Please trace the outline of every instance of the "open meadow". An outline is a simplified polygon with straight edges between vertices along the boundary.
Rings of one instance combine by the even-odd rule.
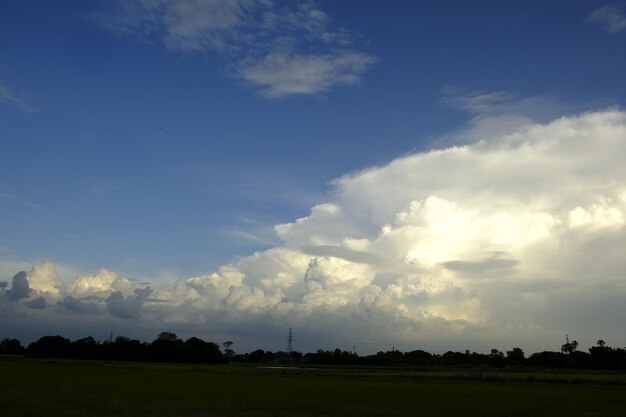
[[[509,416],[626,416],[626,376],[622,374],[599,374],[482,370],[431,369],[421,370],[315,368],[283,368],[228,365],[189,365],[30,360],[0,360],[2,394],[0,398],[0,416],[24,416],[241,416]]]

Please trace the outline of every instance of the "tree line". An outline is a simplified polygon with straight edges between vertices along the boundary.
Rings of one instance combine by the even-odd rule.
[[[173,332],[161,332],[153,342],[142,342],[118,335],[114,340],[98,341],[91,336],[72,341],[62,336],[44,336],[24,347],[18,339],[5,338],[0,341],[0,355],[16,355],[37,358],[62,358],[71,359],[201,363],[298,363],[320,365],[365,366],[474,366],[597,369],[626,370],[626,349],[609,347],[602,339],[586,352],[578,350],[578,343],[574,341],[565,343],[559,351],[546,351],[535,353],[527,357],[521,348],[515,347],[505,353],[494,348],[487,354],[467,351],[461,352],[448,351],[442,354],[432,354],[423,350],[403,351],[398,350],[380,351],[372,355],[359,355],[355,352],[338,349],[330,350],[319,349],[308,353],[279,351],[275,352],[258,349],[248,353],[238,354],[232,349],[233,341],[226,341],[220,345],[194,337],[183,341]]]

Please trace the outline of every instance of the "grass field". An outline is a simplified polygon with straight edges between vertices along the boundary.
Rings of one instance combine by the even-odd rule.
[[[484,416],[626,416],[626,375],[484,370],[432,370],[347,369],[333,368],[297,369],[226,365],[214,366],[65,361],[0,360],[0,416],[170,416],[174,417],[215,416]]]

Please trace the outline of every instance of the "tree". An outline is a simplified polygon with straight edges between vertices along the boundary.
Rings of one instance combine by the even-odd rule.
[[[192,337],[185,341],[184,345],[185,355],[185,360],[189,362],[219,363],[223,362],[224,360],[222,353],[216,343],[208,342],[196,337]]]
[[[404,355],[406,360],[410,363],[417,364],[426,363],[430,361],[432,357],[433,356],[429,353],[422,350],[413,350],[415,351],[406,352]]]
[[[59,335],[54,336],[45,336],[30,344],[29,345],[26,352],[28,356],[43,357],[66,357],[70,355],[70,347],[71,343],[70,340]]]
[[[257,349],[249,354],[249,361],[254,363],[258,363],[265,362],[266,360],[266,355],[265,351],[261,349]]]
[[[513,364],[523,364],[525,360],[525,355],[522,349],[518,347],[514,347],[511,351],[507,351],[506,354],[507,361]]]
[[[490,355],[489,355],[491,363],[495,366],[503,366],[504,362],[504,353],[500,351],[497,349],[491,349]]]
[[[223,341],[224,353],[225,355],[230,358],[234,357],[235,354],[234,350],[230,349],[230,346],[234,345],[232,341],[225,341],[224,343]]]
[[[172,361],[179,362],[184,360],[184,342],[178,338],[176,334],[172,332],[161,332],[158,336],[156,340],[153,341],[149,349],[154,360],[163,361]]]
[[[73,341],[71,345],[72,356],[78,358],[87,359],[91,359],[96,358],[99,352],[99,344],[93,337],[89,336],[84,338]]]
[[[500,358],[504,356],[503,352],[502,352],[497,349],[491,349],[490,356],[495,358],[496,357]]]
[[[606,346],[606,342],[601,339],[597,341],[597,346],[589,348],[590,359],[592,367],[598,369],[607,369],[613,367],[619,367],[619,361],[617,358],[616,352],[613,348]]]
[[[0,354],[7,355],[20,355],[24,354],[25,349],[24,348],[19,340],[14,338],[8,339],[10,338],[3,338],[0,342]]]
[[[572,353],[576,352],[579,344],[575,339],[574,341],[570,342],[569,341],[562,345],[561,350],[562,353],[572,354]]]
[[[162,332],[158,335],[157,340],[166,341],[174,341],[178,340],[176,333],[165,331],[163,332]]]

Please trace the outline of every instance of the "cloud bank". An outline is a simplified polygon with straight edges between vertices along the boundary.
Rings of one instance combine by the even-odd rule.
[[[115,2],[113,8],[94,13],[90,19],[108,30],[128,36],[157,37],[173,53],[202,53],[211,52],[219,54],[227,64],[233,76],[259,89],[260,94],[268,98],[321,93],[343,85],[353,85],[359,83],[364,72],[376,62],[376,58],[355,49],[352,34],[343,28],[337,27],[332,18],[311,1],[279,2],[264,0],[135,0]]]
[[[387,343],[414,348],[510,347],[518,344],[532,351],[559,347],[565,332],[592,345],[599,337],[623,344],[623,320],[626,315],[624,261],[626,250],[626,112],[616,108],[559,118],[547,123],[526,122],[472,143],[417,153],[334,180],[330,201],[313,207],[308,216],[274,227],[282,245],[247,256],[212,273],[178,280],[169,288],[154,291],[105,269],[93,274],[83,274],[64,285],[50,262],[16,275],[0,301],[3,328],[46,316],[50,320],[111,320],[156,329],[184,329],[191,334],[202,332],[263,333],[294,327],[301,335],[323,335],[326,339],[364,346],[362,350],[388,348]],[[472,125],[465,133],[473,139],[477,132]]]

